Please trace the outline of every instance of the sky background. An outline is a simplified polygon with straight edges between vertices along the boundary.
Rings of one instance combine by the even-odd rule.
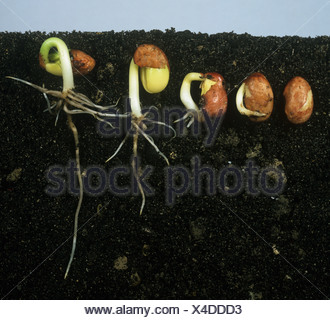
[[[187,30],[211,34],[222,32],[248,33],[257,36],[265,36],[272,35],[283,36],[288,35],[309,36],[330,35],[330,0],[279,0],[275,1],[265,0],[169,0],[165,1],[155,0],[79,0],[0,0],[0,31],[17,31],[21,32],[30,31],[94,31],[111,31],[148,30],[157,29],[164,31],[172,27],[179,31]]]

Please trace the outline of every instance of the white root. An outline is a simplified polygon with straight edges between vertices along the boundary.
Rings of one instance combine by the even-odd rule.
[[[256,111],[252,111],[248,109],[244,106],[245,85],[245,83],[244,82],[243,82],[238,91],[236,97],[236,105],[239,112],[243,115],[250,117],[260,117],[267,116],[265,115],[267,114]]]

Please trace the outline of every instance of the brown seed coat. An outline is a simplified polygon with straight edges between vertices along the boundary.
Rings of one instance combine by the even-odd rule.
[[[266,78],[263,74],[257,72],[251,75],[244,81],[245,85],[244,105],[248,109],[252,111],[258,111],[267,115],[260,117],[249,117],[253,121],[259,122],[267,120],[270,116],[272,112],[273,108],[274,98],[273,92],[270,84]]]
[[[226,91],[224,85],[224,78],[220,74],[214,72],[210,73],[203,74],[203,77],[216,82],[203,96],[204,102],[203,107],[210,117],[214,117],[219,115],[224,115],[227,109],[228,100]],[[221,110],[221,114],[220,113]]]
[[[85,75],[92,71],[95,66],[95,61],[93,58],[82,51],[74,49],[71,49],[70,52],[72,58],[71,61],[74,76],[75,75]]]
[[[135,64],[142,68],[145,67],[155,68],[159,68],[163,69],[167,66],[170,71],[169,63],[167,58],[164,52],[158,47],[154,45],[150,44],[141,44],[136,50],[133,57],[134,61]]]
[[[303,78],[298,76],[291,79],[287,84],[284,90],[283,94],[285,98],[286,102],[285,107],[285,112],[287,116],[289,121],[295,124],[305,123],[310,117],[312,113],[313,109],[313,97],[311,88],[307,81]]]

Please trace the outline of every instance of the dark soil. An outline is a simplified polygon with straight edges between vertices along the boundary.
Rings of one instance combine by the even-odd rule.
[[[0,33],[1,144],[1,223],[0,296],[6,299],[325,299],[329,294],[329,178],[329,85],[330,37],[305,38],[295,37],[257,37],[227,33],[212,35],[170,31],[145,31],[93,33]],[[148,180],[156,195],[148,197],[143,214],[139,215],[141,196],[118,197],[107,191],[99,197],[85,196],[80,216],[80,226],[86,223],[79,232],[77,251],[67,280],[63,279],[71,250],[73,220],[78,198],[66,192],[57,197],[50,197],[44,192],[48,183],[45,173],[54,165],[65,167],[75,156],[74,141],[63,111],[54,127],[55,117],[44,111],[46,103],[42,94],[28,86],[5,78],[10,75],[60,91],[63,79],[47,73],[38,66],[38,51],[44,39],[55,35],[63,39],[69,47],[82,50],[94,57],[98,65],[87,78],[75,78],[76,90],[96,101],[98,90],[103,92],[102,105],[114,104],[121,97],[118,107],[123,110],[123,102],[128,93],[128,66],[136,47],[143,43],[154,43],[167,54],[171,68],[170,84],[161,94],[151,95],[141,90],[141,101],[146,106],[166,107],[181,106],[179,95],[182,80],[188,72],[219,72],[225,77],[229,101],[228,110],[213,146],[204,146],[205,132],[194,138],[189,130],[186,135],[172,139],[162,136],[154,140],[162,152],[169,157],[172,166],[186,166],[191,172],[191,159],[198,154],[202,163],[220,172],[223,167],[243,168],[249,159],[261,168],[274,166],[282,170],[286,183],[282,194],[253,196],[243,190],[238,195],[229,197],[217,188],[212,196],[205,187],[198,196],[189,192],[177,198],[174,206],[166,205],[166,163],[143,138],[139,138],[139,152],[142,168],[150,164],[154,169]],[[73,118],[79,132],[82,167],[101,166],[108,171],[115,166],[131,166],[132,138],[128,141],[118,155],[108,164],[103,163],[116,149],[123,137],[106,138],[97,133],[95,119],[87,115],[78,115]],[[235,105],[237,86],[252,71],[263,72],[271,84],[275,95],[274,111],[269,120],[263,123],[255,123],[239,114]],[[291,125],[285,117],[282,93],[287,82],[295,75],[303,76],[312,86],[315,105],[313,115],[306,124]],[[193,97],[199,97],[198,85],[193,85]],[[16,169],[14,178],[7,177]],[[96,214],[100,206],[107,206]]]

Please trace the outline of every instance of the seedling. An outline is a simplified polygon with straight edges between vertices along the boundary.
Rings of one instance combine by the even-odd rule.
[[[28,85],[42,92],[47,102],[48,110],[57,113],[56,122],[61,109],[66,113],[69,126],[73,134],[75,145],[75,152],[77,171],[77,176],[79,184],[79,198],[74,219],[74,228],[72,248],[70,258],[66,270],[64,278],[66,278],[70,269],[74,256],[77,242],[78,220],[80,210],[83,198],[83,187],[80,161],[78,132],[76,127],[72,120],[72,114],[89,114],[101,121],[105,121],[102,117],[114,117],[113,113],[108,114],[100,111],[106,110],[112,106],[104,107],[95,104],[84,95],[74,91],[73,67],[77,66],[76,71],[82,70],[86,74],[84,67],[90,68],[91,65],[81,61],[81,57],[86,58],[86,54],[81,55],[81,52],[78,52],[78,56],[73,56],[73,63],[70,58],[69,51],[63,40],[53,37],[44,41],[40,49],[39,58],[40,64],[49,72],[58,76],[62,76],[63,80],[63,91],[50,90],[31,83],[24,80],[12,77],[7,77],[16,80]],[[59,100],[51,106],[47,95],[51,95]],[[54,46],[58,51],[54,54],[49,52]],[[90,56],[89,61],[93,61]]]
[[[212,72],[204,74],[200,73],[193,72],[186,75],[182,83],[180,94],[180,98],[187,110],[187,114],[182,118],[185,119],[192,116],[187,126],[188,127],[193,123],[196,118],[199,121],[203,121],[205,117],[204,113],[205,114],[210,117],[215,117],[224,115],[227,109],[228,98],[224,86],[224,79],[220,74]],[[194,101],[191,96],[191,81],[201,81],[200,89],[201,88],[202,105],[201,110]]]
[[[140,209],[140,214],[142,214],[145,203],[145,195],[142,187],[139,181],[139,172],[136,172],[137,164],[134,162],[137,161],[138,135],[141,135],[151,144],[156,151],[166,162],[169,166],[169,162],[167,158],[159,149],[154,142],[152,137],[145,132],[147,128],[147,123],[155,123],[159,125],[163,125],[168,127],[175,132],[173,128],[162,122],[152,120],[148,118],[148,113],[142,113],[139,92],[139,67],[140,69],[140,73],[141,81],[145,90],[149,93],[158,93],[164,90],[168,84],[170,71],[169,64],[166,55],[161,49],[154,45],[144,44],[137,48],[130,63],[129,74],[129,97],[130,115],[132,119],[131,124],[132,124],[125,137],[116,150],[106,161],[107,162],[114,158],[124,144],[131,133],[133,134],[133,157],[132,166],[134,175],[136,178],[137,182],[142,198],[142,203]]]

